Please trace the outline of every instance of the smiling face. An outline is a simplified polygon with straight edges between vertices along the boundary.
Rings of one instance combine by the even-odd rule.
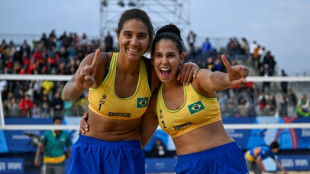
[[[134,19],[132,19],[125,22],[119,34],[117,34],[117,39],[120,45],[120,54],[121,56],[125,56],[127,59],[135,61],[140,59],[142,55],[146,52],[149,42],[149,38],[148,31],[147,27],[142,21]]]
[[[152,63],[157,74],[157,75],[161,82],[169,82],[173,80],[174,79],[176,80],[179,67],[179,65],[183,63],[184,57],[184,53],[180,54],[175,43],[172,41],[168,39],[162,39],[155,43],[154,51],[152,55]]]

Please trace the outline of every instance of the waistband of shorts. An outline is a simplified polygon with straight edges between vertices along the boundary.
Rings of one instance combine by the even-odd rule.
[[[240,149],[239,145],[235,142],[231,142],[223,145],[222,145],[209,149],[199,152],[191,153],[189,154],[179,155],[178,158],[179,159],[183,160],[181,159],[196,158],[202,156],[207,157],[205,156],[209,156],[210,157],[220,153],[226,152],[237,149]]]
[[[141,149],[141,144],[140,140],[135,140],[117,141],[106,141],[91,137],[82,135],[80,135],[76,143],[84,144],[94,146],[100,146],[120,148],[137,148]]]

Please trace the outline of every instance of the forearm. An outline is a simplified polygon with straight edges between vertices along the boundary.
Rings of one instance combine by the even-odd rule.
[[[70,160],[71,150],[69,145],[67,148],[67,159]]]
[[[277,166],[281,171],[285,172],[286,171],[279,162],[278,160],[275,160],[275,162]]]
[[[143,149],[147,144],[155,132],[158,126],[158,125],[157,121],[155,124],[153,121],[153,124],[149,124],[148,126],[144,126],[144,128],[142,125],[141,134],[141,145]]]
[[[232,84],[227,73],[219,72],[212,72],[211,76],[210,74],[210,79],[212,86],[211,85],[212,90],[217,91],[226,89],[232,87]]]
[[[62,94],[63,99],[66,101],[74,101],[78,99],[81,95],[83,91],[84,90],[79,89],[75,83],[75,81],[73,80],[69,80],[71,81],[68,81],[64,87]]]
[[[36,152],[35,159],[35,160],[39,160],[40,159],[40,155],[42,151],[43,148],[42,145],[39,145]]]

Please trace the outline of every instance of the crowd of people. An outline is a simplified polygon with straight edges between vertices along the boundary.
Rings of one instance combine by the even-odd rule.
[[[108,33],[102,44],[97,40],[90,40],[85,33],[80,36],[75,33],[68,33],[64,32],[58,37],[53,29],[49,34],[43,33],[40,39],[29,44],[26,40],[20,45],[10,41],[2,40],[0,48],[0,74],[43,74],[66,75],[73,75],[84,57],[99,48],[104,51],[114,51],[113,42],[113,38],[109,32]],[[219,100],[223,116],[243,117],[260,115],[301,116],[306,117],[310,116],[309,104],[309,100],[306,93],[299,97],[289,86],[287,82],[283,82],[279,85],[281,89],[273,90],[278,87],[270,82],[257,83],[247,82],[240,86],[219,92]],[[18,117],[47,118],[53,116],[61,116],[82,115],[87,109],[87,92],[85,92],[77,102],[70,102],[64,101],[61,97],[61,92],[64,86],[65,82],[59,81],[40,80],[28,81],[18,81],[0,80],[0,87],[2,94],[2,100],[5,116],[12,117]],[[187,38],[188,49],[185,61],[194,62],[202,68],[206,68],[213,71],[224,71],[224,67],[220,57],[220,53],[226,53],[232,65],[236,65],[239,60],[248,60],[250,66],[254,74],[264,76],[272,76],[277,75],[275,67],[276,63],[274,56],[262,46],[255,41],[250,44],[246,38],[242,38],[240,42],[235,38],[231,38],[225,47],[219,50],[214,48],[209,38],[206,38],[200,48],[196,46],[196,34],[191,30]],[[284,76],[288,76],[283,69],[278,75]]]

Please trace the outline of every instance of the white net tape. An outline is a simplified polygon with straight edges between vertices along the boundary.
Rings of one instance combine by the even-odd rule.
[[[5,122],[3,112],[1,96],[0,97],[0,102],[1,106],[0,110],[1,118],[0,116],[1,125],[1,129],[6,130],[48,130],[52,129],[71,130],[76,130],[80,127],[77,125],[28,125],[6,125]],[[268,129],[289,128],[310,128],[310,123],[293,123],[277,124],[271,123],[273,124],[264,123],[266,124],[226,124],[223,126],[227,129]],[[15,75],[1,74],[0,77],[1,80],[42,80],[63,81],[67,81],[73,76],[69,75]],[[256,82],[262,82],[266,81],[273,82],[280,82],[284,81],[289,82],[310,82],[310,77],[306,76],[301,76],[279,77],[267,77],[255,76],[247,77],[247,81]]]

